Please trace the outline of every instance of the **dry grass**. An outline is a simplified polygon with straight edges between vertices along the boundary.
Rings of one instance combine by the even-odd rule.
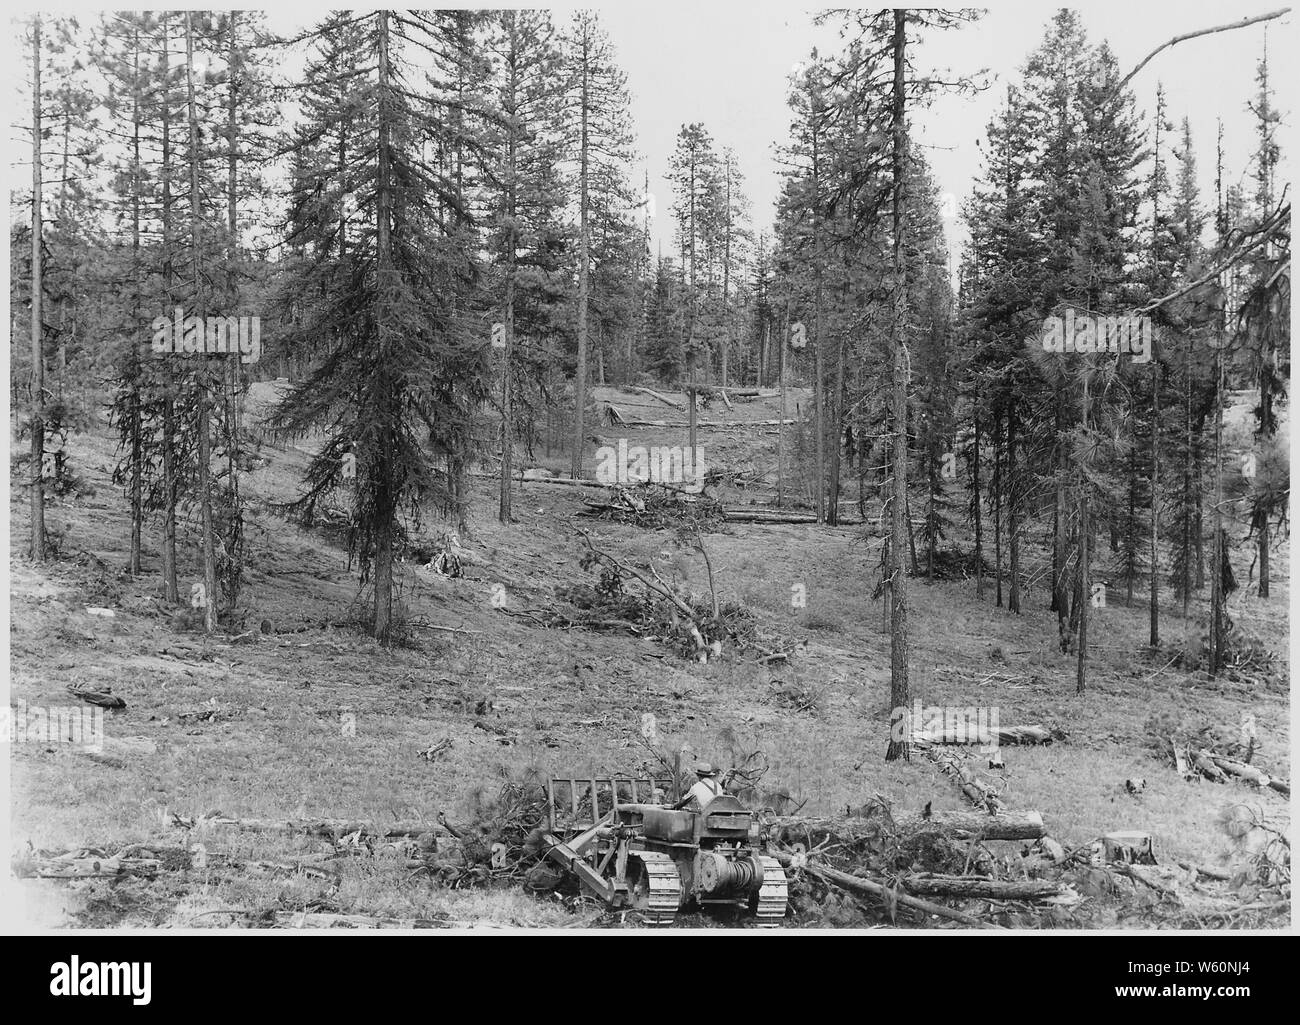
[[[575,489],[525,484],[513,526],[495,524],[485,481],[466,543],[475,558],[460,581],[407,570],[402,599],[414,617],[479,633],[418,632],[419,648],[384,651],[353,632],[324,625],[340,618],[358,590],[342,552],[264,512],[255,517],[245,600],[248,625],[270,618],[277,632],[236,644],[181,631],[157,602],[158,558],[150,525],[143,578],[122,578],[128,527],[124,506],[107,480],[113,448],[102,427],[72,441],[81,472],[98,491],[91,499],[54,503],[48,514],[63,536],[64,560],[36,569],[17,556],[11,563],[13,697],[38,706],[67,704],[67,684],[108,684],[129,706],[108,719],[104,759],[62,746],[13,745],[13,835],[40,848],[113,847],[163,834],[163,810],[260,818],[329,817],[389,821],[468,815],[465,796],[509,770],[636,769],[650,756],[638,737],[642,713],[655,714],[663,745],[723,762],[738,741],[763,749],[771,766],[763,785],[784,789],[811,814],[835,814],[879,794],[900,809],[959,808],[962,798],[926,760],[884,764],[889,722],[888,640],[873,592],[878,551],[847,529],[774,526],[738,527],[707,538],[721,597],[750,605],[764,629],[801,644],[792,672],[732,660],[693,666],[636,637],[541,629],[492,607],[493,587],[504,584],[510,612],[546,607],[554,586],[582,579],[571,518],[582,502]],[[1228,804],[1247,798],[1274,815],[1287,811],[1280,794],[1184,782],[1145,752],[1141,728],[1153,708],[1172,707],[1233,725],[1248,711],[1260,725],[1256,764],[1289,777],[1286,690],[1201,682],[1144,654],[1146,611],[1114,605],[1096,612],[1088,692],[1074,695],[1074,661],[1055,650],[1055,619],[1035,592],[1020,617],[975,599],[973,582],[917,582],[911,582],[913,693],[927,704],[996,706],[1003,724],[1036,723],[1063,728],[1068,741],[1039,749],[1006,748],[1002,791],[1009,809],[1037,809],[1067,847],[1115,829],[1150,829],[1165,855],[1214,864],[1231,853],[1215,816]],[[216,926],[244,920],[224,913],[314,907],[407,917],[436,916],[542,926],[575,922],[571,907],[511,890],[450,891],[378,861],[346,865],[338,885],[300,878],[194,878],[163,884],[25,884],[33,915],[46,922]],[[696,592],[707,590],[700,561],[674,548],[672,534],[601,523],[595,536],[630,560],[654,560]],[[1289,581],[1282,576],[1269,603],[1236,595],[1233,617],[1285,654]],[[275,450],[245,489],[261,501],[293,495],[305,443]],[[277,860],[314,847],[307,839],[227,832],[207,842],[250,859]],[[770,445],[737,435],[707,443],[709,458],[776,463]],[[806,709],[773,699],[774,681],[793,674],[819,698]],[[27,513],[17,491],[11,509],[11,551],[21,552]],[[736,407],[753,420],[775,415],[775,400]],[[193,537],[184,536],[182,580],[196,574]],[[445,736],[451,747],[432,764],[418,754]],[[1148,789],[1136,798],[1122,791],[1128,776],[1145,777]],[[1182,621],[1165,609],[1165,637],[1179,639]],[[215,707],[214,722],[182,720],[182,713]],[[88,603],[116,608],[113,620],[87,615]],[[640,443],[682,444],[674,432],[657,439],[646,432]],[[506,729],[509,747],[480,724]],[[1285,551],[1273,565],[1285,575]]]

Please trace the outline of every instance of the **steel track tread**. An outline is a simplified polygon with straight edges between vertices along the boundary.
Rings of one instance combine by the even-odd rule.
[[[763,878],[755,908],[755,914],[761,926],[775,927],[784,919],[788,906],[788,893],[787,878],[781,865],[775,858],[760,855],[759,859],[763,870]]]
[[[644,912],[648,923],[658,925],[667,925],[673,923],[681,902],[682,881],[670,855],[655,852],[641,851],[631,855],[640,860],[649,891],[646,897],[646,904],[638,909]]]

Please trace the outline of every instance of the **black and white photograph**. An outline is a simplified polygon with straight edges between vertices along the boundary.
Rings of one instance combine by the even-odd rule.
[[[235,936],[376,934],[695,936],[1101,934],[1124,955],[1098,992],[1219,1002],[1251,994],[1238,936],[1295,934],[1291,887],[1290,215],[1297,32],[1294,10],[1228,3],[879,9],[732,1],[530,8],[121,10],[65,5],[12,13],[9,32],[8,667],[2,738],[9,800],[3,931],[46,938]],[[38,990],[148,1004],[148,980],[67,945]],[[1173,940],[1217,937],[1215,961],[1182,960]],[[983,983],[1013,1007],[1016,971]]]

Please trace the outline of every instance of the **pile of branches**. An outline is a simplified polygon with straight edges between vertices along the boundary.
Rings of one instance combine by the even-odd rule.
[[[709,582],[709,596],[687,593],[661,576],[652,562],[636,567],[597,547],[586,531],[579,531],[586,547],[581,563],[583,569],[598,573],[595,585],[576,585],[560,589],[559,594],[583,612],[577,619],[555,615],[553,625],[582,625],[598,628],[625,627],[635,634],[660,639],[689,660],[704,662],[721,657],[727,644],[738,651],[757,642],[756,621],[751,611],[741,603],[719,599],[709,558],[697,529],[694,544],[704,558]],[[637,593],[628,590],[635,585]]]
[[[1151,713],[1144,726],[1147,750],[1157,761],[1174,767],[1186,779],[1223,783],[1235,780],[1260,788],[1270,788],[1289,797],[1290,791],[1289,781],[1272,775],[1252,764],[1256,751],[1254,721],[1247,718],[1235,733],[1222,724],[1209,719],[1189,720],[1167,710]]]
[[[1234,850],[1246,856],[1245,868],[1233,882],[1243,886],[1274,890],[1282,897],[1289,896],[1291,880],[1290,855],[1290,840],[1282,823],[1273,820],[1260,809],[1244,804],[1235,804],[1223,810],[1218,821]]]
[[[1289,678],[1286,663],[1259,638],[1250,635],[1235,625],[1228,632],[1222,657],[1221,675],[1232,681],[1248,683],[1255,687],[1270,686],[1274,689],[1287,690]]]
[[[932,566],[927,556],[920,559],[912,576],[942,580],[972,580],[977,573],[981,572],[986,576],[993,576],[993,571],[989,562],[981,557],[977,558],[973,551],[969,552],[955,548],[937,549],[934,553]]]
[[[859,928],[885,922],[902,925],[931,925],[932,915],[969,927],[996,928],[1000,925],[1036,925],[1045,916],[1058,925],[1067,924],[1080,897],[1056,870],[1064,867],[1062,848],[1042,833],[1041,822],[1017,835],[1039,837],[1012,854],[997,853],[989,845],[995,838],[962,832],[962,827],[979,826],[980,815],[931,816],[928,809],[919,815],[894,816],[888,803],[878,796],[847,819],[771,819],[767,825],[769,838],[790,876],[791,903],[796,920],[806,924]],[[990,823],[998,823],[996,817],[982,816]]]
[[[584,510],[579,514],[650,529],[665,529],[677,526],[685,526],[700,530],[718,529],[725,519],[721,502],[704,493],[694,494],[669,484],[650,481],[630,486],[614,486],[603,501],[584,500]]]

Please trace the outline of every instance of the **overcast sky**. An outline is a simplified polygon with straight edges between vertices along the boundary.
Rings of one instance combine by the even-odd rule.
[[[773,148],[789,136],[788,75],[815,45],[825,54],[837,50],[835,30],[813,26],[812,8],[775,0],[641,3],[597,0],[586,5],[600,10],[633,94],[632,120],[642,158],[635,179],[648,169],[657,212],[653,241],[672,251],[669,188],[664,175],[681,124],[702,121],[720,146],[733,147],[745,175],[756,231],[769,231],[781,180]],[[1255,93],[1254,74],[1268,32],[1277,102],[1287,117],[1279,135],[1283,157],[1280,180],[1289,180],[1291,141],[1290,116],[1295,88],[1295,14],[1270,23],[1187,41],[1159,54],[1132,83],[1142,111],[1152,111],[1157,80],[1165,84],[1171,121],[1190,116],[1204,199],[1212,199],[1216,118],[1224,120],[1227,165],[1234,179],[1244,179],[1254,144],[1253,125],[1245,104]],[[1006,86],[1041,40],[1054,8],[1043,4],[997,3],[976,23],[949,32],[928,32],[913,55],[919,69],[948,68],[961,77],[988,67],[993,86],[978,96],[947,96],[914,115],[913,130],[933,166],[940,188],[954,195],[953,210],[967,196],[981,165],[977,144]],[[1125,72],[1171,36],[1226,23],[1274,8],[1261,4],[1128,2],[1079,6],[1090,39],[1108,40]],[[288,34],[318,19],[306,7],[271,10],[271,26]],[[551,8],[557,27],[566,22],[575,5]],[[957,243],[956,224],[949,222],[949,243]]]
[[[747,3],[598,4],[634,93],[633,119],[649,169],[659,217],[655,232],[669,251],[672,229],[667,213],[668,185],[662,177],[681,123],[703,121],[719,144],[733,147],[747,176],[756,229],[769,228],[780,182],[772,145],[788,137],[787,75],[815,44],[825,53],[835,51],[835,33],[813,27],[811,10],[775,0],[751,0]],[[981,95],[940,98],[931,110],[917,112],[913,129],[935,170],[940,187],[963,200],[980,168],[979,141],[1005,87],[1043,37],[1053,6],[1015,3],[994,5],[981,21],[957,30],[928,33],[915,57],[919,68],[946,67],[963,76],[988,67],[997,81]],[[1259,25],[1184,42],[1158,55],[1132,83],[1141,110],[1152,111],[1157,80],[1165,84],[1171,121],[1189,115],[1206,199],[1212,194],[1216,117],[1224,118],[1227,162],[1235,177],[1243,176],[1255,141],[1245,102],[1254,95],[1254,72],[1264,44],[1265,26]],[[1276,9],[1267,5],[1125,3],[1079,6],[1090,39],[1109,41],[1125,74],[1155,47],[1176,35]],[[1288,116],[1281,137],[1284,160],[1291,154],[1290,115],[1295,88],[1295,14],[1267,23],[1277,102]]]

